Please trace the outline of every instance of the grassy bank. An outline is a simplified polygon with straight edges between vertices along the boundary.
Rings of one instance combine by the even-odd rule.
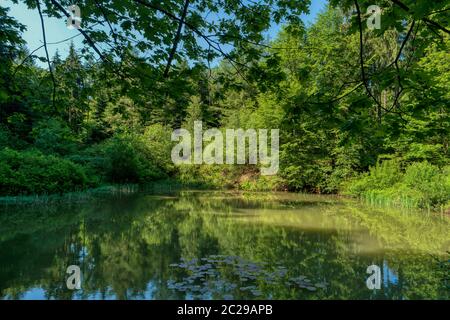
[[[361,198],[373,204],[381,205],[398,206],[408,208],[418,208],[447,211],[450,210],[450,166],[440,168],[425,161],[403,165],[399,162],[394,160],[390,160],[379,163],[370,168],[369,172],[364,173],[357,177],[347,181],[343,184],[342,193]]]
[[[105,185],[80,191],[61,193],[63,194],[45,194],[6,196],[0,197],[0,206],[17,206],[51,205],[61,203],[79,203],[93,200],[94,199],[99,199],[114,196],[118,196],[137,192],[140,190],[140,186],[135,184],[124,184],[120,185]]]

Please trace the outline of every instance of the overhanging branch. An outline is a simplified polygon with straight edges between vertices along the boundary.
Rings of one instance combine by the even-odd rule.
[[[178,22],[183,24],[198,36],[206,41],[209,46],[221,54],[224,58],[228,60],[232,66],[236,71],[244,80],[248,82],[237,66],[238,65],[244,67],[248,66],[233,59],[230,55],[223,51],[220,45],[217,41],[212,40],[207,36],[205,35],[193,25],[186,21],[187,20],[182,21],[182,19],[174,15],[157,4],[148,2],[144,0],[134,0],[135,2],[140,4],[144,6],[160,12],[170,18]]]
[[[97,47],[94,42],[90,37],[82,28],[78,28],[77,30],[82,34],[88,43],[93,49],[100,57],[104,62],[108,62],[108,60],[101,52]],[[56,6],[65,16],[69,18],[71,16],[64,7],[55,0],[51,0],[52,4]]]
[[[186,0],[183,9],[180,21],[179,22],[178,27],[174,40],[173,46],[169,55],[168,61],[164,72],[164,78],[167,78],[168,76],[171,65],[177,50],[178,44],[180,40],[181,36],[181,33],[183,26],[187,13],[189,4],[189,0]]]
[[[53,85],[53,89],[52,102],[54,111],[56,111],[56,106],[55,102],[56,96],[56,83],[55,79],[50,60],[47,45],[46,35],[45,28],[44,20],[41,9],[39,0],[36,0],[37,7],[40,18],[42,31],[43,39],[44,44],[43,44],[45,51],[47,61]]]
[[[422,20],[428,24],[433,26],[448,34],[450,34],[450,30],[446,29],[445,27],[434,21],[428,18],[425,17],[420,20]],[[405,11],[409,13],[412,13],[410,8],[405,4],[398,0],[391,0],[393,3]]]

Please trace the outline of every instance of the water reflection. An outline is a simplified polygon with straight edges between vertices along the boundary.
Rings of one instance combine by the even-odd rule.
[[[429,214],[376,209],[331,197],[260,193],[238,194],[230,192],[184,192],[154,196],[144,193],[64,206],[49,206],[41,209],[5,208],[0,211],[0,298],[9,299],[259,299],[449,299],[449,291],[445,283],[449,268],[441,268],[435,259],[446,260],[445,252],[450,249],[450,223],[448,217]],[[82,289],[77,292],[66,289],[66,268],[70,265],[79,265],[83,274]],[[366,267],[372,264],[379,265],[383,273],[381,290],[371,291],[366,288]]]
[[[237,295],[239,291],[245,291],[247,296],[257,298],[263,295],[262,291],[259,289],[261,283],[268,285],[276,285],[283,284],[294,289],[305,289],[311,291],[315,291],[318,289],[326,289],[327,282],[319,282],[315,283],[304,276],[292,277],[288,277],[288,269],[284,266],[250,262],[238,256],[213,255],[206,258],[187,260],[182,258],[182,262],[177,264],[171,264],[170,266],[182,269],[186,276],[182,278],[182,282],[176,282],[172,280],[168,281],[169,288],[186,293],[187,298],[211,299],[217,296],[227,299],[231,299]]]

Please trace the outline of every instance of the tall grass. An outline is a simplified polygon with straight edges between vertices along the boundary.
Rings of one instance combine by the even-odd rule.
[[[212,187],[196,182],[189,183],[171,179],[164,179],[145,184],[112,184],[76,192],[69,192],[61,194],[48,194],[32,195],[6,196],[0,197],[0,207],[11,206],[42,206],[62,203],[69,204],[75,204],[89,201],[114,197],[121,197],[140,192],[147,192],[156,194],[177,191],[183,189],[208,189]]]
[[[120,185],[109,185],[77,192],[69,192],[61,194],[46,194],[32,195],[6,196],[0,197],[0,206],[31,206],[48,205],[58,203],[79,203],[107,197],[118,196],[135,193],[135,192],[139,191],[139,185],[135,184],[122,184]]]
[[[346,182],[343,188],[342,193],[358,197],[363,199],[372,204],[380,205],[397,206],[408,208],[422,208],[432,210],[448,210],[450,207],[450,167],[440,168],[427,162],[418,162],[410,164],[403,169],[400,162],[393,160],[388,160],[371,167],[368,173],[365,173],[356,178]]]

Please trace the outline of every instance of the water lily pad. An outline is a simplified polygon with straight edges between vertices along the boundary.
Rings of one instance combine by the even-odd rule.
[[[315,286],[319,288],[325,289],[327,287],[327,283],[323,282],[318,282],[320,283],[316,283]]]
[[[262,292],[258,290],[253,290],[251,291],[253,295],[257,296],[261,296],[262,294]]]
[[[271,265],[264,262],[257,262],[247,261],[240,257],[234,256],[213,255],[197,259],[193,259],[189,260],[182,258],[179,264],[174,263],[169,266],[183,269],[187,272],[188,276],[184,277],[181,281],[176,283],[172,280],[168,281],[167,285],[169,289],[189,292],[194,298],[199,297],[208,299],[217,295],[222,296],[222,298],[234,296],[233,292],[237,289],[257,297],[264,295],[256,283],[263,282],[265,286],[284,284],[287,286],[292,286],[310,291],[314,291],[318,288],[325,288],[326,284],[322,281],[314,284],[305,276],[299,276],[286,279],[289,270],[279,262],[275,268]],[[246,286],[242,286],[245,282]]]

